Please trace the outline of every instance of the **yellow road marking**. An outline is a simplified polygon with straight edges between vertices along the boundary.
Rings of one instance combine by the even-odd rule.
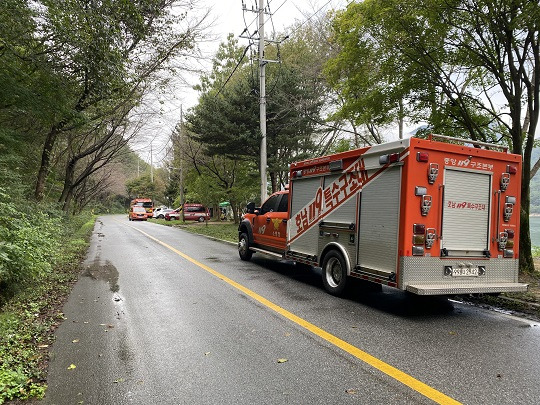
[[[459,402],[411,376],[350,344],[286,310],[240,284],[216,271],[210,267],[198,261],[169,245],[141,230],[129,225],[129,226],[199,267],[203,269],[249,296],[260,303],[300,326],[371,366],[391,377],[421,394],[439,404],[461,404]]]

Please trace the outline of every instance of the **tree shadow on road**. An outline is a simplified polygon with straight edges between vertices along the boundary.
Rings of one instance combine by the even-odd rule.
[[[427,318],[456,315],[454,304],[445,296],[420,296],[393,288],[379,285],[362,280],[352,278],[348,280],[350,284],[342,297],[336,298],[372,308],[376,310],[406,318]],[[272,259],[264,257],[252,258],[253,262],[283,277],[270,279],[270,281],[289,291],[294,291],[294,297],[302,293],[292,285],[292,280],[324,291],[320,268],[308,268],[296,265],[290,261]]]

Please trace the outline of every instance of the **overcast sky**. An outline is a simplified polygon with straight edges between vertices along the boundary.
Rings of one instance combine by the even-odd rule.
[[[156,166],[161,166],[170,147],[169,137],[180,117],[180,110],[186,111],[197,104],[198,94],[192,87],[198,83],[199,73],[186,74],[180,72],[176,81],[170,85],[171,94],[156,96],[156,99],[148,101],[144,108],[149,117],[142,134],[136,143],[132,144],[133,149],[148,163],[152,162]],[[211,68],[211,60],[221,42],[225,41],[228,34],[232,33],[239,39],[239,44],[243,46],[248,44],[248,40],[239,37],[246,27],[252,35],[258,27],[258,19],[256,11],[258,6],[258,0],[200,0],[196,3],[198,8],[195,12],[202,15],[209,10],[209,14],[206,24],[210,26],[205,31],[208,36],[208,40],[199,44],[201,52],[201,58],[188,62],[192,68],[208,72]],[[347,0],[264,0],[265,6],[269,8],[270,14],[265,14],[265,38],[270,37],[273,31],[281,33],[297,21],[301,23],[316,15],[318,16],[333,8],[344,8]]]

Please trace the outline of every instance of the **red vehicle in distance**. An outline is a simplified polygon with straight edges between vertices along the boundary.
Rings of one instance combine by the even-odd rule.
[[[210,220],[211,216],[208,208],[201,204],[186,203],[184,206],[183,220],[188,221],[196,221],[201,222]],[[177,220],[182,219],[182,207],[180,207],[175,210],[167,213],[165,213],[165,220]]]

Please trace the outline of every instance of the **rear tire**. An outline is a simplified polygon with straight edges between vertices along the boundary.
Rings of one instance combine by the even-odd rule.
[[[203,217],[199,217],[198,220],[198,222],[204,222],[205,218]]]
[[[328,293],[337,296],[339,296],[343,294],[347,285],[347,267],[346,262],[342,254],[336,250],[332,250],[325,255],[322,266],[322,280],[324,287]]]
[[[252,257],[253,253],[249,248],[249,239],[247,234],[246,233],[242,233],[239,238],[238,249],[239,255],[242,261],[249,261]]]

